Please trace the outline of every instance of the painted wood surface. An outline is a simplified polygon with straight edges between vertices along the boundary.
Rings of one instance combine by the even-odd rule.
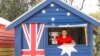
[[[0,24],[0,56],[14,56],[14,29],[8,30],[6,30],[5,25]]]
[[[21,56],[23,53],[20,52],[24,50],[22,49],[28,49],[25,51],[29,50],[29,45],[27,44],[33,45],[35,44],[32,44],[27,41],[28,39],[27,35],[26,37],[22,29],[22,25],[23,23],[26,24],[27,29],[28,28],[26,32],[28,36],[29,32],[29,29],[32,29],[30,28],[29,27],[30,24],[35,24],[33,23],[38,24],[43,23],[43,24],[51,26],[54,25],[54,26],[57,25],[68,25],[83,24],[87,24],[87,38],[88,36],[87,40],[88,45],[82,45],[82,44],[74,46],[75,50],[76,48],[78,52],[72,52],[72,55],[70,56],[92,56],[92,52],[93,44],[92,46],[93,42],[92,44],[93,40],[92,42],[93,38],[92,40],[93,35],[92,37],[93,33],[93,25],[95,25],[100,26],[100,22],[96,20],[91,17],[90,17],[79,11],[64,3],[58,0],[50,0],[46,1],[41,4],[37,7],[36,7],[29,11],[17,18],[18,19],[11,23],[7,28],[8,29],[15,28],[16,31],[14,32],[16,32],[15,37],[15,56]],[[41,40],[38,47],[41,49],[42,48],[44,48],[45,52],[45,56],[61,56],[61,54],[62,50],[58,48],[58,46],[56,45],[52,46],[48,45],[48,32],[46,28],[43,29],[45,30],[41,33],[43,33],[41,37]],[[68,55],[66,54],[62,55],[64,56]],[[27,53],[31,55],[31,51],[30,53]],[[32,34],[33,33],[29,34],[32,35]],[[26,52],[25,54],[27,54]],[[32,39],[32,36],[31,37]]]

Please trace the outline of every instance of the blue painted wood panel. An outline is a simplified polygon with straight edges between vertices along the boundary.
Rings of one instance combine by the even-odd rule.
[[[50,7],[50,4],[44,8],[40,11],[34,15],[30,17],[22,23],[40,23],[42,22],[47,25],[57,24],[55,25],[63,24],[61,25],[68,24],[79,24],[88,23],[88,22],[80,17],[75,15],[74,13],[70,12],[71,14],[69,17],[67,14],[69,11],[55,4],[55,6],[54,7]],[[43,33],[43,35],[39,45],[39,48],[41,48],[41,47],[45,49],[45,54],[47,56],[61,56],[61,54],[62,50],[57,47],[59,46],[48,46],[48,42],[47,44],[48,40],[47,36],[48,38],[48,36],[46,28]],[[91,56],[92,55],[91,52],[92,54],[91,50],[92,46],[91,48],[92,40],[91,42],[92,38],[92,34],[91,36],[92,32],[91,30],[93,29],[91,27],[93,26],[89,26],[91,24],[88,24],[89,28],[88,26],[88,28],[89,32],[88,30],[88,42],[89,40],[88,44],[90,44],[88,46],[82,45],[76,45],[75,48],[76,48],[78,52],[74,52],[73,51],[72,56]],[[27,48],[27,46],[23,46],[26,44],[25,43],[23,40],[26,40],[23,38],[22,37],[22,44],[21,42],[22,46],[20,47],[25,48]],[[50,19],[54,18],[56,20],[53,21]],[[45,10],[45,13],[42,13],[42,10]],[[56,11],[56,9],[59,9],[59,11]],[[24,34],[20,35],[23,37],[26,37],[21,35],[23,35]],[[64,54],[64,56],[65,56],[68,54]],[[16,53],[17,54],[18,54],[18,52]],[[16,55],[18,56],[20,55],[18,55]],[[45,45],[45,48],[44,47]]]
[[[69,11],[54,3],[54,7],[49,6],[53,3],[50,4],[48,5],[36,14],[33,16],[32,16],[27,20],[26,21],[26,22],[30,22],[30,23],[35,21],[38,22],[45,22],[43,23],[48,22],[52,22],[52,20],[50,19],[55,18],[55,21],[53,22],[62,22],[60,21],[65,22],[63,21],[68,22],[72,22],[70,23],[79,22],[86,22],[88,21],[84,20],[80,17],[71,12],[69,12]],[[70,13],[70,16],[66,15],[69,13]],[[42,12],[44,9],[45,13]],[[58,12],[57,10],[58,8]]]
[[[45,54],[46,56],[55,56],[56,55],[56,56],[61,56],[61,52],[62,52],[62,50],[58,48],[57,48],[58,46],[49,46],[47,44],[48,41],[47,41],[47,36],[48,34],[47,34],[46,28],[45,29],[42,37],[40,45],[39,45],[39,48],[41,48],[41,45],[43,47],[45,45],[45,48],[44,49],[45,49]],[[78,52],[74,52],[72,53],[72,56],[78,56],[79,55],[80,56],[81,55],[81,56],[83,55],[83,56],[85,55],[85,56],[90,56],[91,48],[90,48],[91,47],[91,44],[87,46],[84,45],[77,45],[75,47],[77,49]],[[23,45],[24,46],[22,42],[21,44],[18,44],[18,42],[16,42],[18,44],[17,46],[17,49],[16,50],[19,50],[20,48],[18,48],[18,46],[20,47],[20,45],[22,46]],[[21,34],[21,35],[18,36],[21,38],[21,37],[24,37],[24,36],[22,36],[22,34],[21,34],[22,32],[17,34]],[[90,36],[91,36],[90,31],[88,33],[89,34],[89,38],[88,38],[90,40]],[[21,28],[19,27],[18,30],[20,32],[21,31]],[[92,30],[90,28],[91,28],[91,26],[88,27],[88,29]],[[20,41],[21,40],[21,41],[24,40],[24,38],[22,38],[22,40],[20,39],[20,40],[18,39]],[[67,54],[65,54],[63,56],[66,56]],[[18,53],[17,51],[16,53]],[[18,56],[19,54],[17,54]],[[63,22],[64,23],[64,22]],[[20,28],[20,29],[19,28]],[[17,30],[17,29],[16,29]],[[21,37],[20,36],[21,36]],[[89,42],[90,43],[90,42]],[[22,45],[21,44],[22,44]],[[26,44],[25,44],[26,45]],[[19,51],[20,52],[20,51]]]
[[[90,24],[88,26],[88,34],[89,40],[90,46],[89,44],[90,48],[90,56],[93,56],[93,26],[94,25]]]
[[[22,42],[21,37],[21,30],[22,30],[20,26],[18,26],[16,27],[15,36],[15,56],[21,56],[21,40]]]
[[[92,25],[91,27],[89,23],[88,25],[89,27],[86,28],[89,30],[88,33],[88,46],[84,45],[76,45],[75,48],[78,52],[74,52],[73,51],[72,56],[91,56],[92,54],[91,53],[91,49],[94,48],[90,45],[93,43],[90,44],[91,41],[92,43],[90,35],[91,36],[93,36],[89,33],[92,32],[91,29]],[[62,50],[57,47],[60,45],[56,45],[52,46],[54,45],[49,45],[46,43],[45,52],[46,50],[46,56],[53,56],[57,55],[55,56],[60,56]],[[45,39],[48,39],[46,35]],[[49,41],[47,40],[45,40],[45,42]],[[63,55],[66,56],[68,54]],[[46,28],[45,30],[47,30]],[[47,31],[46,32],[47,34]],[[48,55],[48,54],[49,54],[50,55]]]
[[[90,54],[86,53],[78,54],[74,53],[76,54],[72,54],[72,56],[90,56]],[[58,54],[49,54],[51,55],[46,54],[46,56],[62,56]],[[69,56],[66,54],[62,55],[65,56]]]

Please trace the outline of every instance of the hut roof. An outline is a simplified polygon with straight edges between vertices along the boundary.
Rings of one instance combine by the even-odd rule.
[[[14,20],[11,24],[7,26],[7,29],[10,29],[15,27],[23,22],[28,19],[29,19],[29,17],[33,16],[37,13],[44,8],[49,4],[54,3],[69,11],[80,17],[85,20],[94,25],[100,26],[100,21],[95,19],[94,18],[87,15],[74,8],[63,2],[59,0],[46,0],[42,2],[28,11],[19,17],[15,19],[17,20]]]

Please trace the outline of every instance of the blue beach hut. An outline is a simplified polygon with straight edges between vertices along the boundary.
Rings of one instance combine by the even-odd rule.
[[[19,56],[26,55],[34,56],[38,55],[43,56],[93,56],[93,25],[100,26],[100,21],[97,20],[77,10],[63,2],[59,0],[46,0],[44,1],[43,1],[39,4],[19,17],[15,20],[8,26],[7,25],[7,29],[15,28],[15,56]],[[50,38],[58,36],[61,33],[59,32],[63,29],[67,29],[69,36],[70,34],[75,41],[76,43],[76,45],[69,44],[67,45],[59,45],[55,42],[51,41]]]

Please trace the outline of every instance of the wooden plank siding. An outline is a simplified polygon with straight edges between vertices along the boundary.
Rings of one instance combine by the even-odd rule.
[[[67,10],[56,4],[55,3],[55,7],[50,7],[50,4],[48,5],[41,10],[33,16],[29,17],[29,19],[25,21],[26,23],[39,22],[43,22],[47,23],[48,22],[52,22],[51,18],[55,18],[55,21],[53,22],[61,22],[72,23],[84,23],[87,21],[85,20],[81,20],[84,19],[80,17],[71,12],[70,12]],[[69,16],[67,16],[67,12],[68,13],[72,14]],[[45,10],[45,12],[43,15],[42,11]],[[59,11],[56,10],[59,9]],[[62,22],[62,20],[63,20],[63,21]],[[66,21],[67,21],[68,22],[66,22]]]
[[[14,56],[14,29],[8,30],[6,30],[5,25],[0,24],[0,56]]]
[[[89,23],[85,20],[82,20],[84,19],[80,17],[71,12],[70,12],[67,10],[63,8],[56,4],[55,3],[55,7],[50,7],[50,4],[44,8],[38,12],[38,13],[33,16],[33,14],[30,18],[29,16],[29,19],[25,20],[24,23],[30,23],[37,22],[35,23],[39,22],[38,23],[44,22],[46,26],[47,25],[52,25],[52,23],[56,23],[54,24],[56,25],[64,25],[71,24],[69,25],[74,24],[84,24],[84,23],[88,24]],[[79,45],[79,44],[74,47],[79,51],[77,52],[73,52],[72,56],[91,56],[90,53],[90,44],[89,43],[90,41],[88,41],[89,40],[90,40],[90,38],[89,36],[88,39],[87,39],[88,45],[82,45],[84,44]],[[48,44],[45,44],[45,52],[46,50],[45,55],[48,56],[62,56],[60,54],[62,53],[60,52],[61,50],[57,48],[59,46],[51,46],[53,45],[49,46]],[[48,39],[49,38],[45,38],[48,37],[48,36],[45,35],[45,34],[49,33],[47,31],[47,29],[44,35],[44,37],[45,36],[44,39]],[[55,20],[56,21],[52,22],[51,18],[55,18]],[[72,14],[69,16],[67,16],[68,11],[70,13]],[[43,14],[42,11],[44,10],[47,12]],[[49,40],[45,40],[44,43],[47,43],[48,41]],[[59,11],[56,11],[57,8],[59,8]],[[87,29],[91,29],[89,28],[87,27]],[[66,56],[65,54],[64,56]]]

